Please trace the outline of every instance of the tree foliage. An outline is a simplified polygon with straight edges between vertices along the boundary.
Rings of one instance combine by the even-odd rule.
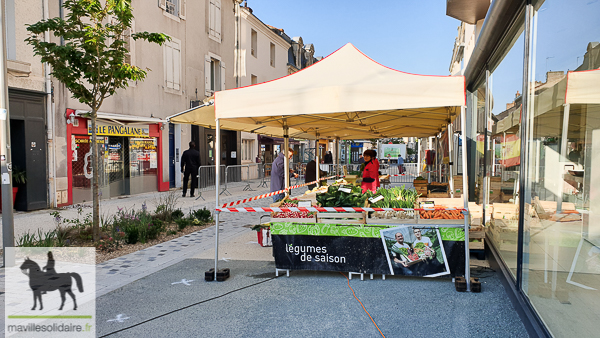
[[[97,113],[105,99],[115,94],[117,90],[127,88],[130,81],[143,81],[149,71],[126,62],[130,40],[142,40],[160,45],[170,39],[162,33],[132,32],[133,11],[130,0],[65,0],[63,4],[65,18],[53,18],[28,25],[27,29],[31,34],[25,41],[33,47],[35,55],[40,56],[42,61],[51,66],[51,75],[63,84],[71,92],[73,97],[91,108],[90,117],[92,124],[93,216],[94,240],[98,240],[99,226],[98,165],[98,148],[96,130],[96,121]],[[43,41],[46,31],[63,41],[59,43]]]

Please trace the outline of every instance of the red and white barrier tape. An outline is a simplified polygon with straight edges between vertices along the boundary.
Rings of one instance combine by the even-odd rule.
[[[378,208],[356,207],[283,207],[285,208],[277,207],[255,207],[233,208],[229,208],[221,207],[214,210],[221,212],[349,212],[392,211],[445,211],[450,210],[467,211],[466,209],[456,208],[435,209],[431,208],[419,208],[415,209],[407,208]]]
[[[326,180],[331,179],[337,177],[335,176],[328,176],[330,177],[321,178],[317,181],[315,181],[298,185],[292,186],[289,187],[289,188],[273,192],[245,199],[223,204],[221,208],[225,208],[240,204],[246,203],[252,201],[265,198],[283,193],[289,190],[313,184],[315,184],[322,180]]]

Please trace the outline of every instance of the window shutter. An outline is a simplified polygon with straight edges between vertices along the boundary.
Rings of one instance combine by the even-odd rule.
[[[180,7],[179,16],[180,18],[185,20],[186,18],[186,0],[180,0]]]
[[[167,71],[166,78],[167,88],[173,88],[173,51],[172,44],[173,43],[169,42],[165,44],[166,52],[166,67]]]
[[[210,56],[206,55],[205,56],[204,72],[205,78],[205,95],[207,96],[211,96],[211,88],[210,84],[211,74],[211,60]]]
[[[221,61],[220,64],[220,77],[221,83],[220,90],[224,90],[226,89],[225,84],[225,80],[226,74],[225,69],[226,69],[225,65],[223,61]]]
[[[215,12],[215,36],[220,42],[221,38],[221,0],[215,0],[215,7],[216,5]]]
[[[215,19],[216,21],[215,14],[215,10],[216,6],[215,4],[215,0],[211,0],[209,4],[209,35],[211,36],[215,36]]]
[[[161,9],[166,10],[166,0],[158,0],[158,5]]]
[[[180,44],[175,42],[172,43],[173,47],[172,49],[173,55],[173,88],[176,90],[180,90],[181,76],[181,51]]]

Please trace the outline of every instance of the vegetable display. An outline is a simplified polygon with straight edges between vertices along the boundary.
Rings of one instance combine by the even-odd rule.
[[[460,210],[420,210],[420,219],[449,219],[451,220],[464,219],[464,216]],[[441,206],[436,206],[435,209],[445,209],[445,207]]]
[[[372,194],[375,198],[381,196],[384,198],[370,204],[372,207],[381,208],[413,208],[418,197],[420,196],[415,189],[408,189],[403,186],[399,187],[394,187],[387,189],[379,188],[376,193]],[[414,212],[410,211],[385,211],[383,212],[375,212],[371,214],[371,217],[377,219],[414,219]]]
[[[317,202],[323,207],[363,207],[367,198],[369,197],[369,194],[363,194],[361,187],[346,185],[348,186],[344,186],[333,185],[328,188],[327,193],[317,194],[316,197]]]
[[[315,213],[313,212],[300,212],[302,211],[295,212],[289,211],[291,212],[280,212],[276,213],[271,217],[274,218],[314,218]],[[298,207],[298,201],[286,201],[279,206],[279,207],[283,208],[290,207]]]

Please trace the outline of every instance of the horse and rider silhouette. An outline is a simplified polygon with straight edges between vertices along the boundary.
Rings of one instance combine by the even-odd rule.
[[[52,252],[49,251],[47,264],[42,270],[36,262],[27,257],[24,262],[20,267],[21,271],[29,277],[29,283],[30,287],[33,292],[33,298],[34,304],[31,310],[35,310],[37,306],[37,300],[39,299],[40,306],[39,310],[43,310],[42,295],[50,291],[59,290],[62,301],[59,310],[62,310],[65,302],[65,294],[68,293],[74,301],[74,310],[77,310],[77,305],[76,298],[71,290],[72,284],[71,278],[75,278],[79,292],[83,292],[83,288],[82,279],[80,275],[76,273],[56,273],[54,268],[55,262]]]

